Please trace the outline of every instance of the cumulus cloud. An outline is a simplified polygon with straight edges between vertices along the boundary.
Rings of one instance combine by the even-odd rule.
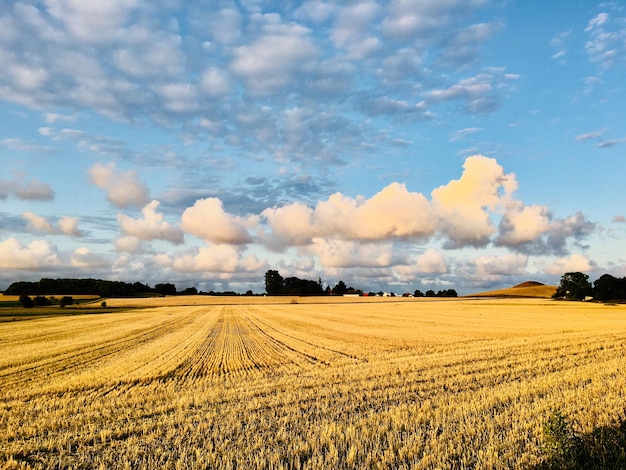
[[[376,18],[381,8],[376,2],[367,0],[347,6],[338,14],[335,25],[330,34],[331,39],[336,47],[346,50],[349,58],[356,59],[362,59],[370,55],[381,47],[381,41],[376,37],[372,35],[372,23]]]
[[[487,244],[491,236],[496,232],[487,209],[494,211],[498,206],[500,199],[500,190],[506,178],[514,178],[514,175],[505,175],[503,168],[494,159],[478,155],[466,159],[464,166],[464,172],[459,180],[454,180],[432,191],[433,204],[438,215],[441,220],[441,229],[449,241],[448,245],[456,247],[469,245],[474,246],[483,246]]]
[[[193,206],[185,210],[182,216],[180,227],[185,232],[213,243],[238,245],[250,243],[252,238],[248,230],[258,224],[258,217],[252,216],[246,218],[236,216],[229,214],[224,210],[222,201],[217,198],[208,198],[198,200]]]
[[[10,238],[0,243],[0,268],[4,269],[23,270],[36,270],[60,266],[60,261],[56,246],[46,241],[40,240],[36,240],[26,245],[14,238]]]
[[[38,215],[31,212],[24,212],[21,217],[27,221],[27,225],[29,229],[35,232],[51,234],[61,234],[73,237],[82,237],[83,234],[78,227],[79,219],[74,217],[64,216],[58,220],[58,227],[54,227],[51,222],[44,217]]]
[[[63,234],[73,237],[77,237],[78,238],[83,237],[83,232],[78,228],[79,220],[77,217],[64,216],[59,219],[58,223],[59,231]]]
[[[264,210],[261,214],[268,232],[263,236],[263,242],[272,249],[283,249],[290,246],[323,245],[318,239],[367,242],[397,240],[427,241],[435,237],[444,238],[446,248],[482,247],[492,243],[520,250],[553,253],[563,252],[569,240],[577,242],[590,235],[596,226],[579,213],[564,219],[555,219],[547,207],[538,205],[527,206],[512,196],[518,187],[514,173],[507,174],[495,159],[479,155],[466,158],[461,177],[433,190],[430,200],[422,194],[411,192],[403,184],[392,183],[370,198],[357,197],[353,198],[337,193],[311,207],[298,202]],[[495,225],[493,219],[500,214],[501,218],[499,225]]]
[[[553,263],[544,267],[544,272],[553,275],[561,275],[567,272],[589,272],[594,270],[597,266],[597,264],[584,255],[576,254],[572,254],[572,255],[556,259]]]
[[[308,30],[300,26],[291,26],[282,28],[268,28],[272,33],[261,36],[253,43],[241,46],[234,50],[234,59],[231,65],[233,72],[245,80],[250,91],[259,95],[265,95],[288,86],[302,73],[314,68],[315,60],[319,54],[319,50],[308,36]]]
[[[139,179],[137,172],[132,170],[124,172],[116,169],[114,164],[104,165],[96,162],[89,170],[89,175],[93,184],[107,192],[107,199],[115,206],[121,208],[125,208],[133,206],[144,206],[149,200],[149,190]]]
[[[387,267],[392,264],[394,255],[394,246],[390,243],[365,243],[343,240],[320,238],[314,238],[312,244],[305,252],[314,255],[319,261],[321,265],[325,268],[368,267]]]
[[[54,233],[55,231],[51,224],[43,217],[37,215],[31,212],[26,212],[21,215],[28,223],[28,228],[37,232],[49,233],[50,234]]]
[[[260,270],[266,265],[253,255],[243,257],[238,249],[231,245],[220,244],[218,245],[211,244],[211,245],[197,248],[194,252],[175,256],[172,261],[171,265],[174,270],[181,272],[191,273],[195,272],[218,273],[220,278],[229,279],[234,273],[243,272],[254,272]]]
[[[48,201],[54,199],[54,192],[48,184],[35,179],[27,180],[26,181],[19,175],[13,180],[0,179],[0,199],[5,199],[10,195],[18,199],[29,201]]]
[[[90,42],[100,42],[107,39],[112,39],[122,31],[118,31],[125,23],[132,11],[140,5],[140,0],[113,0],[105,2],[79,2],[72,0],[47,0],[46,4],[49,13],[64,24],[69,32],[78,40]]]
[[[476,268],[476,274],[479,278],[486,279],[491,279],[495,276],[504,276],[525,274],[529,256],[521,254],[507,254],[498,256],[484,255],[477,257],[473,262]]]
[[[181,244],[184,240],[183,232],[164,220],[164,215],[156,211],[160,205],[159,201],[154,200],[142,209],[142,218],[138,219],[132,218],[122,213],[118,214],[117,219],[119,225],[125,236],[134,237],[141,240],[165,240],[175,244]]]
[[[515,246],[533,242],[549,230],[551,215],[547,207],[538,205],[528,206],[523,207],[520,203],[516,208],[507,210],[500,221],[498,243],[507,246]]]
[[[75,249],[71,257],[71,266],[78,268],[101,268],[106,267],[110,264],[107,258],[103,255],[91,252],[88,248],[82,247]]]
[[[448,272],[448,268],[444,257],[441,251],[433,248],[430,248],[418,258],[416,266],[418,272],[426,274],[444,274]]]
[[[116,251],[120,252],[124,252],[134,254],[140,253],[142,245],[142,240],[136,237],[132,236],[124,236],[114,241]]]
[[[472,11],[484,4],[484,0],[473,0],[469,1],[453,0],[444,2],[412,0],[393,0],[390,5],[381,25],[383,32],[394,39],[413,39],[424,38],[430,35],[435,31],[449,28]]]
[[[337,238],[335,239],[369,241],[397,238],[425,239],[433,233],[436,227],[436,222],[429,202],[422,194],[409,192],[404,184],[392,183],[371,198],[350,198],[339,193],[332,194],[327,201],[320,201],[314,210],[298,202],[278,208],[267,209],[262,213],[279,245],[286,243],[297,245],[309,244],[314,237]]]

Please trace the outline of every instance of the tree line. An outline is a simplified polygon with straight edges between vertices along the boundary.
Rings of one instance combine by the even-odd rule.
[[[555,299],[578,300],[583,300],[587,298],[592,298],[599,301],[620,300],[626,300],[626,277],[621,278],[617,278],[609,274],[605,274],[601,276],[592,284],[589,280],[589,275],[579,272],[568,272],[563,275],[557,290],[553,296]]]
[[[265,286],[267,295],[288,295],[305,296],[328,295],[343,295],[350,294],[354,295],[383,296],[384,292],[369,292],[366,294],[360,289],[356,289],[348,285],[341,279],[333,288],[328,284],[324,290],[321,278],[316,281],[291,277],[283,278],[277,270],[268,270],[265,275]],[[436,294],[433,290],[429,290],[423,293],[419,290],[414,291],[413,296],[418,297],[457,297],[457,292],[453,289],[447,289],[445,290],[439,290]],[[406,296],[412,294],[403,294]]]
[[[70,294],[77,295],[97,295],[101,297],[137,297],[155,295],[190,295],[198,293],[194,286],[181,291],[177,291],[176,286],[170,283],[155,284],[154,288],[140,282],[130,283],[119,281],[112,281],[93,279],[75,279],[71,278],[59,279],[42,278],[41,280],[32,282],[24,281],[14,282],[3,292],[7,295],[33,295],[37,296]]]

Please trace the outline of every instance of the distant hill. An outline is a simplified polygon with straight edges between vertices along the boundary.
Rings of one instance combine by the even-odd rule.
[[[467,297],[490,297],[523,298],[551,298],[557,289],[557,286],[549,286],[536,281],[527,281],[510,288],[496,290],[477,293],[466,296]]]

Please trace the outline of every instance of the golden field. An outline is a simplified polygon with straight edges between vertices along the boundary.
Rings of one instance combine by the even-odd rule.
[[[543,299],[417,299],[209,297],[196,296],[137,300],[107,299],[107,306],[135,308],[105,313],[38,318],[0,323],[0,468],[425,468],[465,468],[488,469],[530,468],[542,460],[543,423],[555,408],[567,414],[581,433],[623,418],[626,400],[626,306],[551,301]]]

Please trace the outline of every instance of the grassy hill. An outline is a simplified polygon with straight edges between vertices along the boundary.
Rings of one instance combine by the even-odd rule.
[[[513,297],[522,298],[551,298],[554,293],[556,292],[557,286],[550,286],[534,281],[528,281],[509,288],[483,292],[472,294],[466,297],[505,297],[509,298]]]

